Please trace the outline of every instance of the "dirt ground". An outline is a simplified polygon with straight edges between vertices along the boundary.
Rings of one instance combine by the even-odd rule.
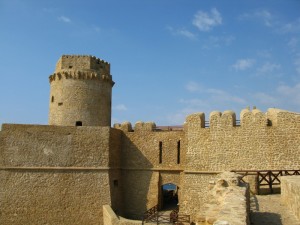
[[[277,194],[273,195],[253,195],[251,198],[251,212],[250,217],[251,221],[251,225],[300,225],[300,222],[293,214],[285,204],[281,202],[280,195],[281,194]]]

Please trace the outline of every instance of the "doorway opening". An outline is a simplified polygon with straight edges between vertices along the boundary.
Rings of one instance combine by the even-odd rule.
[[[169,183],[162,185],[161,189],[162,193],[161,209],[164,210],[175,210],[179,208],[178,192],[179,188],[179,187],[172,183]]]

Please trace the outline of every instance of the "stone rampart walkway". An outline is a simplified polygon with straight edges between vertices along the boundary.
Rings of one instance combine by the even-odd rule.
[[[280,198],[280,194],[275,194],[277,195],[260,195],[252,196],[251,199],[251,225],[300,225],[300,221],[295,217],[286,205],[282,203]]]

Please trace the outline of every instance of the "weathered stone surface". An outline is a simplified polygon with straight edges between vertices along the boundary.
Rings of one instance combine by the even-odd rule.
[[[289,207],[291,211],[295,214],[299,221],[300,221],[300,176],[286,176],[281,178],[281,201]]]
[[[120,173],[112,168],[119,168],[120,161],[121,131],[112,129],[108,127],[70,127],[19,125],[4,124],[0,136],[1,143],[0,159],[0,191],[1,211],[0,218],[1,224],[102,224],[102,204],[111,204],[115,210],[121,211],[120,198],[120,187],[111,188],[115,180],[120,180]]]
[[[228,225],[232,224],[237,225],[250,225],[249,216],[249,210],[250,204],[249,199],[250,195],[248,186],[240,183],[240,179],[239,175],[229,172],[225,172],[218,175],[214,183],[210,182],[211,186],[211,190],[207,196],[208,201],[207,202],[202,209],[202,210],[197,216],[196,220],[198,225],[205,224],[224,225]]]
[[[112,87],[114,83],[110,74],[110,65],[104,61],[91,56],[81,56],[63,55],[57,63],[55,73],[49,77],[51,90],[50,91],[50,97],[49,124],[54,125],[75,126],[77,122],[85,126],[111,126],[111,103]]]

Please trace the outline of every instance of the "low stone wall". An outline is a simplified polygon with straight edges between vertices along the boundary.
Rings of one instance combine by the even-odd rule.
[[[104,225],[141,225],[142,223],[142,221],[135,220],[131,220],[117,216],[110,206],[108,205],[103,205],[103,219]],[[147,221],[147,225],[153,225],[157,223],[148,223]]]
[[[281,177],[281,199],[283,203],[287,205],[300,221],[300,176],[284,176],[286,177]]]
[[[218,175],[216,179],[210,182],[211,188],[210,192],[208,196],[208,202],[204,206],[202,212],[198,214],[196,220],[198,225],[207,225],[211,224],[216,225],[249,225],[250,223],[249,219],[250,201],[249,202],[250,196],[249,186],[246,184],[240,184],[240,176],[234,173],[229,172],[225,172]]]

